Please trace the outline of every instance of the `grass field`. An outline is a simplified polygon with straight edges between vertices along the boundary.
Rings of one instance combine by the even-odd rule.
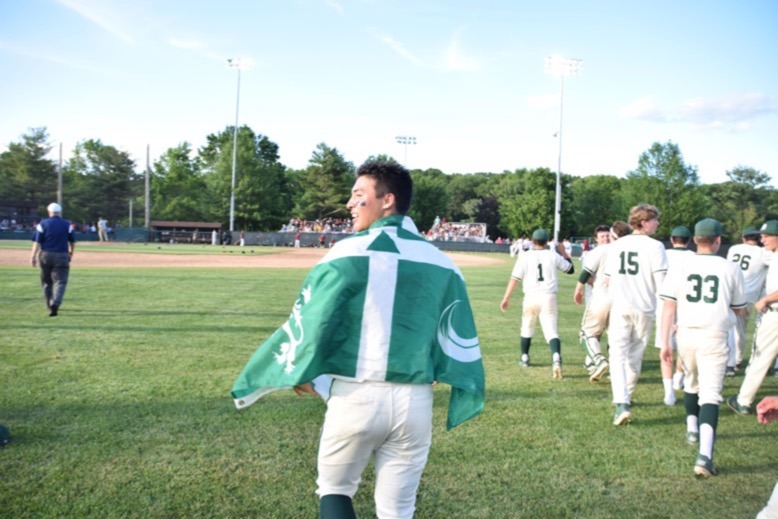
[[[235,246],[215,246],[203,244],[138,243],[128,243],[112,241],[104,243],[93,241],[77,242],[76,251],[142,253],[157,254],[196,255],[205,255],[222,254],[237,250]],[[20,249],[29,250],[32,242],[23,240],[0,240],[0,250],[7,249]],[[285,248],[277,247],[271,247],[255,246],[246,248],[253,254],[259,255],[276,253]]]
[[[60,317],[47,318],[35,268],[0,268],[0,421],[10,428],[13,442],[0,451],[0,517],[215,517],[316,518],[315,459],[324,406],[319,398],[297,398],[291,391],[273,393],[245,411],[236,411],[228,392],[255,347],[287,318],[306,269],[136,269],[74,268]],[[696,481],[691,472],[697,448],[686,445],[683,407],[664,407],[656,350],[647,349],[642,378],[636,389],[633,424],[613,427],[609,384],[592,385],[582,367],[583,355],[575,341],[581,310],[572,303],[574,275],[562,278],[560,294],[560,326],[566,379],[552,382],[549,352],[538,329],[531,352],[535,366],[525,371],[517,367],[520,301],[517,296],[505,317],[498,308],[512,265],[508,261],[498,266],[464,268],[479,330],[487,377],[486,413],[448,433],[444,430],[448,388],[436,387],[433,446],[417,500],[417,518],[607,517],[752,517],[763,507],[778,478],[778,429],[721,409],[716,456],[720,476]],[[374,517],[372,497],[373,476],[369,468],[354,502],[360,517]],[[778,393],[778,379],[769,376],[758,396]],[[725,395],[734,394],[742,381],[742,373],[726,382]]]

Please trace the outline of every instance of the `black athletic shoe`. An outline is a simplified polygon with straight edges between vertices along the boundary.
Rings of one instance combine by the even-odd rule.
[[[49,316],[57,316],[58,314],[58,305],[54,304],[52,304],[50,308],[50,311]]]

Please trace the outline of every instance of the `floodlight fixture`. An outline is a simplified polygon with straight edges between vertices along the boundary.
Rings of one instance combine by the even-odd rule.
[[[404,165],[407,169],[407,149],[409,144],[413,145],[417,144],[416,140],[417,140],[415,136],[397,136],[396,139],[397,142],[404,145]]]

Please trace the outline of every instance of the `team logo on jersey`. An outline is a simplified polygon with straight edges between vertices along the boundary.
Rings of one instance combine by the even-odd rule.
[[[280,345],[281,353],[273,353],[278,364],[285,364],[284,372],[288,374],[293,372],[295,368],[296,350],[299,345],[303,342],[304,335],[304,331],[302,323],[302,308],[311,298],[311,287],[307,286],[301,291],[300,295],[294,305],[289,319],[282,327],[289,340]]]
[[[452,323],[455,308],[462,300],[456,300],[447,307],[442,313],[438,323],[437,332],[438,341],[444,353],[455,360],[461,362],[474,362],[481,358],[478,337],[468,338],[459,337]]]

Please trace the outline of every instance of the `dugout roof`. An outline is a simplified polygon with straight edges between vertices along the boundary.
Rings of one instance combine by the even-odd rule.
[[[200,222],[172,221],[151,221],[150,224],[151,228],[159,230],[180,230],[184,229],[201,230],[215,230],[219,231],[222,227],[222,223]]]

